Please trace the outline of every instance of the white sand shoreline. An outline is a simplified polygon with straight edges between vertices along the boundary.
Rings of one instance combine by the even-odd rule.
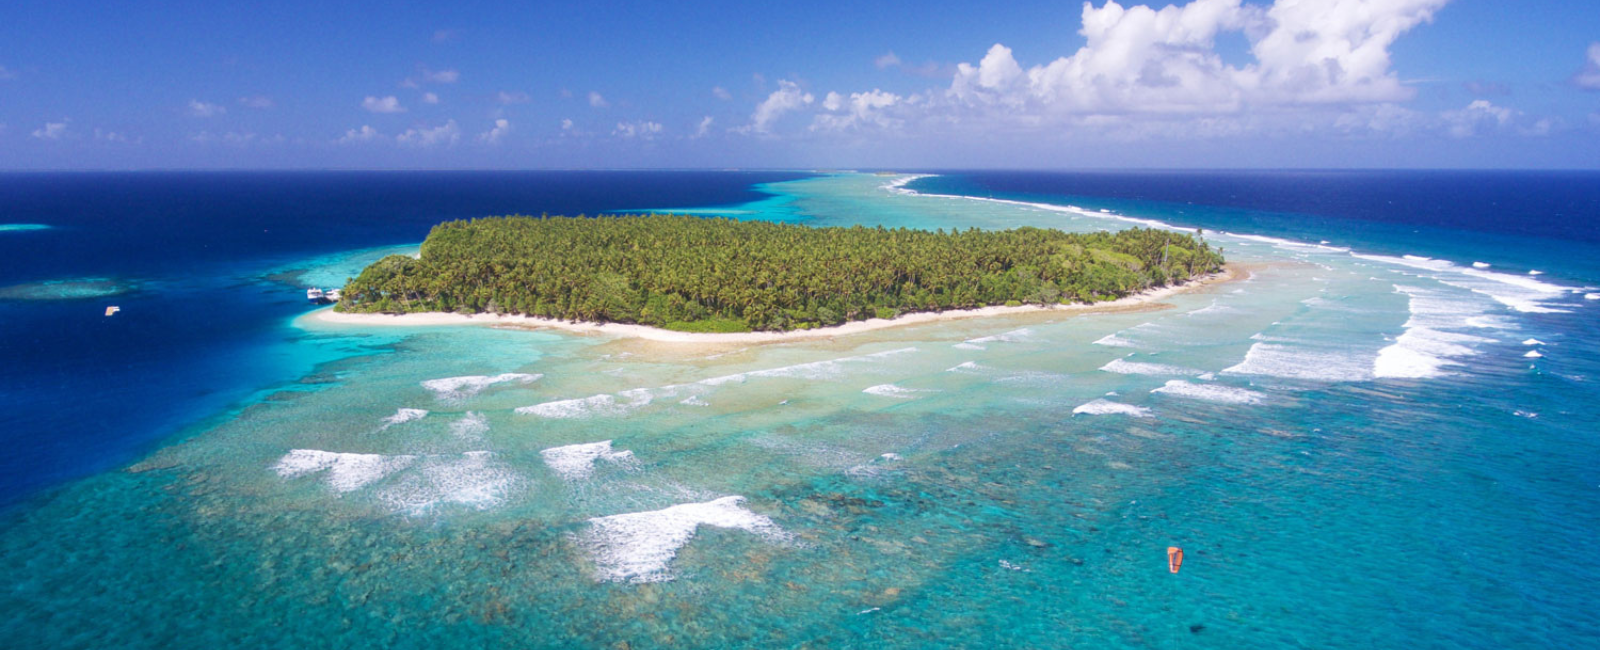
[[[1040,312],[1093,313],[1143,307],[1165,298],[1209,285],[1236,279],[1241,275],[1238,268],[1230,264],[1221,272],[1176,285],[1150,290],[1112,301],[1092,304],[999,306],[970,309],[905,314],[892,319],[868,319],[831,327],[783,332],[704,333],[682,332],[635,324],[580,322],[517,315],[463,314],[436,312],[403,314],[349,313],[336,312],[329,306],[301,317],[317,323],[366,326],[509,326],[536,329],[554,329],[573,333],[598,334],[668,343],[761,343],[830,338],[909,325],[954,320]]]

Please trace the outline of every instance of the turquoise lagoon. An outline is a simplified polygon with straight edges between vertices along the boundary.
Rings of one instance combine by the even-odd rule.
[[[1503,268],[1211,231],[1244,277],[1119,313],[1041,313],[911,326],[834,339],[759,345],[675,344],[486,327],[358,327],[299,320],[307,344],[346,354],[190,432],[131,466],[66,485],[7,518],[0,536],[4,634],[15,647],[970,647],[1575,647],[1598,642],[1589,536],[1597,530],[1593,307],[1580,283]],[[779,217],[819,225],[859,224],[929,228],[1045,226],[1078,231],[1134,226],[1129,217],[1061,206],[916,194],[884,177],[843,175],[766,185]],[[328,257],[307,283],[332,283],[360,264]],[[1166,547],[1186,549],[1182,572],[1167,572]],[[761,219],[762,202],[716,211]]]

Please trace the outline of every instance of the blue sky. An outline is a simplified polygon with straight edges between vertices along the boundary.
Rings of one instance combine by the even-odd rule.
[[[1600,167],[1600,12],[1591,0],[1510,2],[1483,0],[1198,0],[1173,4],[1050,2],[633,2],[527,3],[257,2],[106,2],[13,0],[0,6],[0,169],[850,167],[942,168],[1309,167]]]

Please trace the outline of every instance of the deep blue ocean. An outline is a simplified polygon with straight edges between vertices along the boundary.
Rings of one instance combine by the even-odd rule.
[[[751,185],[806,176],[793,173],[637,172],[431,172],[153,173],[0,174],[0,224],[36,224],[49,229],[0,231],[0,287],[22,287],[33,299],[0,299],[0,446],[0,507],[62,481],[129,462],[161,440],[239,403],[258,390],[297,378],[338,352],[319,354],[292,346],[302,335],[286,326],[287,317],[310,310],[302,288],[281,274],[308,267],[317,257],[355,249],[417,243],[440,221],[506,214],[588,214],[653,205],[702,205],[736,203],[761,198]],[[126,291],[115,295],[61,299],[56,290],[86,280],[90,291]],[[109,304],[123,308],[114,318],[101,315]]]
[[[0,175],[0,499],[0,643],[34,647],[836,647],[877,648],[1600,647],[1600,565],[1590,561],[1600,514],[1600,188],[1600,172],[1311,171],[945,172],[923,177],[778,172],[141,173]],[[1110,313],[1041,312],[913,325],[830,339],[688,344],[507,328],[325,323],[307,316],[306,285],[332,286],[378,255],[411,250],[437,221],[511,213],[592,214],[648,208],[834,226],[1055,227],[1084,232],[1155,222],[1202,231],[1237,264],[1231,280]],[[1182,573],[1168,572],[1166,546],[1188,549]]]

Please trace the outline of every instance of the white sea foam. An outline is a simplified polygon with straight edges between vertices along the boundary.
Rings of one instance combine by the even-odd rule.
[[[468,412],[461,418],[450,423],[450,431],[455,437],[465,440],[476,440],[481,439],[483,434],[487,432],[489,428],[487,420],[481,413],[473,412]]]
[[[729,496],[707,502],[676,505],[661,510],[615,515],[590,519],[590,528],[576,536],[577,541],[589,551],[595,564],[597,578],[601,581],[641,583],[671,580],[670,565],[677,552],[692,540],[700,526],[742,530],[776,542],[788,539],[787,534],[767,517],[744,508],[742,496]]]
[[[1536,270],[1529,270],[1527,275],[1533,276],[1542,275],[1543,273],[1542,271]]]
[[[631,465],[634,461],[633,452],[628,450],[613,450],[611,439],[600,442],[570,445],[542,450],[541,455],[548,466],[565,480],[572,481],[587,479],[592,475],[597,460],[622,465]]]
[[[1219,235],[1256,243],[1267,244],[1282,249],[1304,252],[1344,253],[1349,252],[1350,248],[1331,246],[1324,242],[1316,244],[1266,236],[1233,233],[1224,231],[1218,231]]]
[[[1395,339],[1393,344],[1381,350],[1373,363],[1373,376],[1389,378],[1431,378],[1445,374],[1444,368],[1459,364],[1454,358],[1477,354],[1470,344],[1494,342],[1492,339],[1450,331],[1454,329],[1479,326],[1473,321],[1483,308],[1472,301],[1451,297],[1440,291],[1397,285],[1395,290],[1409,297],[1410,317],[1404,325],[1405,331]]]
[[[1530,338],[1522,341],[1522,345],[1529,346],[1544,345],[1544,342],[1538,340],[1534,338]]]
[[[1585,293],[1583,297],[1587,300],[1600,300],[1600,293]]]
[[[416,471],[407,472],[392,485],[379,492],[379,499],[396,511],[414,515],[419,515],[445,505],[460,505],[479,510],[489,509],[506,501],[519,481],[517,475],[487,451],[474,451],[455,456],[429,456],[422,459]]]
[[[1536,350],[1532,350],[1534,351],[1529,351],[1522,356],[1529,358],[1541,358],[1545,356]]]
[[[1257,342],[1248,350],[1243,361],[1222,371],[1226,373],[1326,381],[1359,381],[1371,378],[1371,357],[1355,353],[1347,349],[1330,349],[1305,345],[1289,345],[1277,343]]]
[[[966,340],[953,346],[959,349],[984,350],[991,343],[1006,343],[1027,341],[1032,333],[1027,327],[1005,333]]]
[[[933,390],[925,389],[913,389],[901,387],[894,384],[882,384],[866,388],[861,392],[877,396],[904,399],[910,399],[916,397],[919,393],[938,392]]]
[[[441,399],[448,400],[462,400],[473,396],[492,385],[507,382],[530,383],[542,377],[540,374],[512,373],[505,373],[493,376],[475,375],[426,380],[420,384]]]
[[[1534,313],[1559,313],[1567,310],[1550,306],[1549,302],[1566,294],[1566,288],[1529,277],[1458,266],[1448,261],[1412,256],[1395,257],[1378,255],[1351,254],[1357,258],[1429,271],[1442,283],[1485,295],[1519,312]]]
[[[340,493],[352,491],[377,481],[389,474],[410,466],[417,457],[408,455],[387,456],[376,454],[342,453],[308,449],[294,449],[282,457],[271,469],[284,479],[320,472],[327,472],[325,480],[330,489]]]
[[[1264,400],[1265,396],[1255,391],[1213,384],[1197,384],[1181,380],[1170,380],[1164,386],[1154,389],[1152,393],[1168,394],[1173,396],[1227,404],[1257,404]]]
[[[1214,300],[1210,305],[1187,313],[1186,316],[1190,317],[1208,315],[1237,313],[1237,310],[1229,306],[1220,304]]]
[[[891,452],[882,454],[866,463],[855,465],[845,470],[845,474],[859,478],[869,478],[879,476],[901,460],[899,455]]]
[[[1134,342],[1128,339],[1120,337],[1117,333],[1113,333],[1096,340],[1092,344],[1113,347],[1134,347]]]
[[[962,373],[970,374],[980,372],[989,368],[972,361],[967,361],[946,369],[945,372]]]
[[[1192,376],[1199,375],[1203,371],[1171,365],[1129,361],[1119,357],[1098,368],[1103,371],[1119,374],[1130,375],[1183,375]]]
[[[855,364],[876,362],[887,358],[918,351],[914,346],[863,355],[798,364],[768,369],[744,372],[710,378],[695,383],[712,387],[730,383],[738,383],[757,378],[776,378],[785,377],[818,380],[827,380],[836,379],[844,375],[846,369]]]
[[[635,389],[615,394],[601,394],[583,398],[560,400],[516,408],[516,414],[531,415],[553,419],[578,419],[599,416],[618,415],[630,410],[648,405],[653,401],[653,393],[647,389]]]
[[[690,406],[709,406],[710,404],[696,395],[692,395],[680,401],[679,404]]]
[[[1150,417],[1150,409],[1133,405],[1115,402],[1103,399],[1097,399],[1081,405],[1073,409],[1073,414],[1098,415],[1110,415],[1115,414],[1139,417]]]
[[[428,415],[429,410],[410,408],[399,408],[395,414],[384,419],[385,424],[383,428],[420,419]]]
[[[1472,267],[1479,269],[1485,269],[1490,268],[1490,264],[1478,261],[1472,263]]]

